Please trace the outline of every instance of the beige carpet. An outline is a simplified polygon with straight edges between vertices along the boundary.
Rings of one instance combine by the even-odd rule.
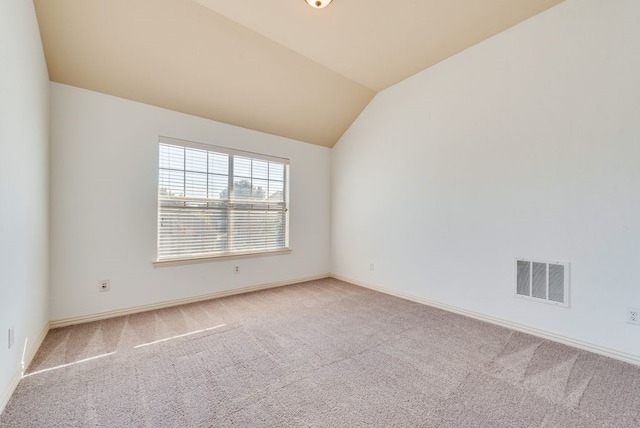
[[[640,368],[572,348],[337,281],[328,279],[54,330],[50,332],[0,419],[0,427],[362,427],[640,427]]]

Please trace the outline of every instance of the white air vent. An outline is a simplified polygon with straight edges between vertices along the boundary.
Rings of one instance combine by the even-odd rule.
[[[569,263],[542,261],[538,260],[516,259],[515,292],[516,297],[524,298],[565,307],[569,307]]]

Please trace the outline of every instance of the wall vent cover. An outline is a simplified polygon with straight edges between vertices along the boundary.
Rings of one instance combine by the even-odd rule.
[[[552,304],[565,307],[569,307],[569,263],[534,260],[530,259],[516,259],[515,274],[515,296],[540,302]]]

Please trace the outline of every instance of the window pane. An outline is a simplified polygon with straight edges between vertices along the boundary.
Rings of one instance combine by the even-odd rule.
[[[269,183],[268,195],[269,195],[268,199],[271,201],[280,202],[284,202],[284,183],[271,181]]]
[[[269,180],[273,180],[284,181],[284,164],[275,163],[270,161],[269,166]]]
[[[185,154],[185,169],[188,171],[204,172],[205,174],[207,171],[207,152],[203,150],[199,150],[188,148]]]
[[[240,200],[247,200],[251,197],[252,189],[252,185],[250,179],[239,178],[234,179],[233,192],[233,199]]]
[[[264,200],[267,198],[268,186],[268,181],[264,180],[254,179],[252,183],[252,191],[251,196],[252,200]]]
[[[202,198],[207,198],[207,173],[202,173],[186,172],[185,181],[185,189],[187,197]]]
[[[160,144],[160,168],[171,169],[177,169],[182,170],[184,167],[184,156],[185,148],[183,147],[169,145],[165,144]]]
[[[182,171],[170,170],[159,170],[159,195],[164,196],[170,196],[179,197],[184,196],[184,174]]]
[[[209,192],[208,197],[212,199],[227,199],[228,195],[228,176],[216,175],[209,175]]]
[[[268,179],[269,173],[269,162],[261,160],[254,159],[253,164],[252,177],[260,179]]]
[[[209,172],[211,173],[223,175],[228,175],[229,160],[229,156],[227,154],[219,153],[209,152]]]
[[[251,178],[251,159],[239,156],[234,156],[234,176],[239,177]]]

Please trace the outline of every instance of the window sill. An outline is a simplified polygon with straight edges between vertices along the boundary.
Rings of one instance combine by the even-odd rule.
[[[291,248],[285,248],[281,249],[251,252],[224,254],[213,256],[192,257],[184,258],[179,258],[153,261],[152,263],[154,267],[163,267],[185,265],[189,264],[204,263],[219,261],[242,258],[249,258],[285,254],[291,253]]]

